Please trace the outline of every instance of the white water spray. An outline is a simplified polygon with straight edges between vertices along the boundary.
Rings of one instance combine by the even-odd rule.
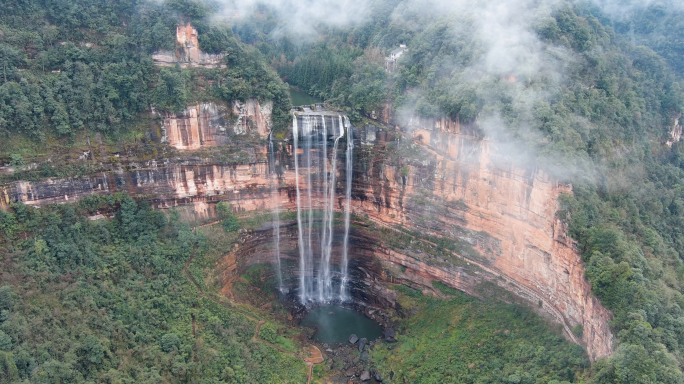
[[[279,208],[280,210],[278,187],[278,176],[276,171],[275,154],[272,138],[272,132],[269,136],[269,163],[271,175],[271,195],[273,202],[273,231],[274,239],[275,257],[277,264],[278,290],[283,293],[283,285],[280,252],[280,219]]]
[[[345,229],[343,245],[343,252],[341,266],[341,273],[340,296],[341,301],[345,301],[349,299],[347,289],[347,284],[349,280],[348,271],[348,254],[349,242],[350,220],[351,191],[353,166],[353,136],[351,126],[347,117],[344,115],[344,125],[347,129],[347,145],[345,157],[346,163],[345,176],[346,180],[345,187],[345,200],[344,221]]]
[[[328,302],[347,299],[348,261],[349,207],[350,209],[351,183],[351,127],[346,116],[328,114],[313,113],[295,115],[293,121],[293,135],[296,190],[299,255],[299,295],[301,303],[305,304],[311,301]],[[339,140],[344,136],[346,127],[348,131],[346,189],[347,201],[345,207],[345,230],[343,264],[339,291],[333,284],[333,276],[331,268],[332,246],[334,238],[335,196],[337,184],[337,157]],[[320,240],[320,254],[315,282],[314,277],[313,238]],[[315,196],[319,196],[322,217],[315,214],[314,204]],[[328,153],[328,132],[334,139],[332,151]],[[300,180],[300,172],[306,172],[306,187]],[[304,144],[301,155],[299,153],[301,139]],[[315,187],[319,195],[313,195]],[[303,188],[306,188],[306,196],[303,195]],[[316,185],[312,182],[315,176]]]

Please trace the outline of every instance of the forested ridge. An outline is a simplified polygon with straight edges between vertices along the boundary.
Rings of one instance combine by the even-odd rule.
[[[210,23],[210,17],[216,9],[199,2],[176,0],[163,2],[147,1],[34,0],[24,1],[5,0],[0,3],[0,61],[2,66],[0,80],[0,136],[22,135],[33,141],[43,141],[49,138],[71,138],[78,133],[89,132],[107,134],[124,133],[134,128],[142,114],[148,114],[151,107],[180,112],[189,103],[214,99],[230,101],[252,98],[275,101],[274,123],[281,125],[288,121],[289,99],[285,86],[254,49],[247,47],[234,38],[230,28]],[[198,29],[200,48],[211,53],[225,53],[227,69],[205,69],[155,68],[150,55],[157,50],[175,50],[176,25],[189,21]],[[201,88],[208,82],[214,85]]]

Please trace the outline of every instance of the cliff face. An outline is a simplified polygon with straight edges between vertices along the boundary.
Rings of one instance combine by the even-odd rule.
[[[470,262],[480,268],[477,275],[470,271],[407,260],[398,252],[379,253],[379,257],[404,265],[415,263],[412,269],[474,294],[472,280],[485,277],[529,300],[533,304],[541,301],[542,307],[561,322],[570,338],[574,339],[570,329],[578,324],[583,326],[582,340],[592,358],[609,355],[611,351],[612,336],[608,324],[611,316],[591,294],[589,285],[585,279],[580,257],[555,214],[559,195],[571,190],[531,167],[515,168],[507,159],[497,157],[496,145],[467,134],[417,129],[412,132],[415,143],[425,151],[419,157],[424,163],[414,162],[403,172],[395,167],[373,168],[383,164],[373,162],[364,176],[366,187],[356,207],[373,219],[386,225],[402,225],[432,236],[459,239],[474,246],[482,258],[470,258]],[[458,124],[442,125],[458,131]]]
[[[152,115],[160,117],[165,139],[172,147],[182,150],[196,150],[201,148],[229,144],[231,135],[255,134],[263,137],[267,136],[271,128],[271,122],[272,102],[267,102],[262,105],[255,99],[250,99],[245,102],[233,101],[230,105],[217,102],[203,103],[187,107],[182,113],[174,113],[167,111],[152,111]]]
[[[438,280],[477,297],[484,281],[494,284],[513,293],[538,311],[544,311],[561,323],[568,338],[586,346],[591,358],[611,355],[612,337],[608,324],[611,316],[591,294],[579,256],[556,215],[558,195],[572,191],[531,166],[516,166],[496,152],[496,144],[478,138],[474,131],[455,122],[415,121],[430,129],[414,127],[400,146],[393,137],[396,133],[371,128],[361,129],[356,133],[352,210],[357,218],[364,217],[379,228],[395,228],[381,236],[355,229],[353,235],[355,261],[352,265],[358,286],[357,296],[366,296],[369,302],[392,303],[380,282],[402,282],[431,289],[430,280]],[[236,211],[267,210],[277,205],[287,211],[297,210],[291,146],[285,145],[276,157],[283,168],[276,199],[272,198],[266,163],[255,163],[232,166],[208,165],[158,167],[147,163],[149,169],[100,175],[86,179],[48,180],[33,183],[18,182],[1,190],[3,202],[20,200],[33,205],[74,200],[85,194],[124,190],[139,196],[154,196],[153,204],[160,209],[185,204],[188,219],[213,217],[213,202],[224,200],[231,202]],[[437,255],[414,249],[409,245],[394,244],[391,234],[400,230],[408,230],[429,243],[441,238],[456,242],[457,246],[451,251]],[[241,251],[241,263],[272,260],[272,246],[269,239],[259,246],[259,236],[266,240],[268,231],[262,231],[251,244],[253,252]],[[281,251],[285,258],[296,259],[296,241],[284,236]],[[338,167],[338,211],[342,209],[343,167]],[[584,330],[580,339],[570,329],[580,324]],[[292,231],[285,224],[282,231]],[[322,204],[315,195],[315,204]]]
[[[267,137],[271,130],[273,103],[269,101],[261,104],[255,99],[248,99],[246,102],[234,101],[232,103],[233,116],[238,117],[233,127],[234,134],[256,133],[263,138]]]
[[[156,52],[152,55],[155,65],[160,66],[172,66],[179,64],[181,68],[194,67],[217,68],[226,68],[226,65],[221,62],[225,55],[219,54],[209,54],[200,50],[199,47],[197,30],[189,23],[186,25],[181,25],[177,26],[176,34],[177,48],[174,52],[163,50]]]

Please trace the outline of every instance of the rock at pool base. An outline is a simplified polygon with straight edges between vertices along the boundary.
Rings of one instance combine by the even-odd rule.
[[[366,370],[361,374],[360,379],[361,381],[365,382],[370,380],[371,378],[369,371]]]

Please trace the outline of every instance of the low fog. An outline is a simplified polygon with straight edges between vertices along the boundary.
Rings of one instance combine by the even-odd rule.
[[[565,159],[556,155],[548,159],[535,150],[535,143],[543,143],[545,139],[539,131],[523,124],[514,128],[507,125],[497,109],[495,100],[505,94],[511,98],[516,109],[522,111],[523,121],[532,116],[536,108],[544,108],[560,89],[569,74],[567,68],[577,59],[566,48],[549,44],[539,39],[537,29],[558,9],[569,4],[560,0],[485,0],[476,2],[468,0],[407,0],[397,4],[389,21],[419,33],[438,19],[450,24],[449,30],[454,42],[469,42],[478,47],[473,61],[465,68],[455,63],[441,63],[438,73],[448,79],[453,72],[462,74],[455,82],[461,85],[469,83],[488,106],[477,116],[477,123],[487,139],[497,143],[499,154],[515,163],[529,164],[532,159],[545,164],[545,169],[555,177],[562,180],[593,179],[598,171],[589,159]],[[305,0],[247,0],[241,1],[219,0],[221,8],[217,17],[230,20],[263,16],[264,9],[275,12],[280,22],[270,38],[277,39],[284,36],[302,43],[316,42],[329,28],[352,28],[373,20],[373,11],[383,3],[360,0]],[[592,4],[611,17],[626,18],[648,6],[659,5],[681,9],[683,3],[673,0],[592,0]],[[405,120],[414,114],[415,103],[408,103],[397,115]],[[419,90],[412,90],[408,98],[416,102],[425,98]],[[504,86],[490,87],[504,79],[510,83]],[[585,125],[590,124],[578,117],[574,124]]]

